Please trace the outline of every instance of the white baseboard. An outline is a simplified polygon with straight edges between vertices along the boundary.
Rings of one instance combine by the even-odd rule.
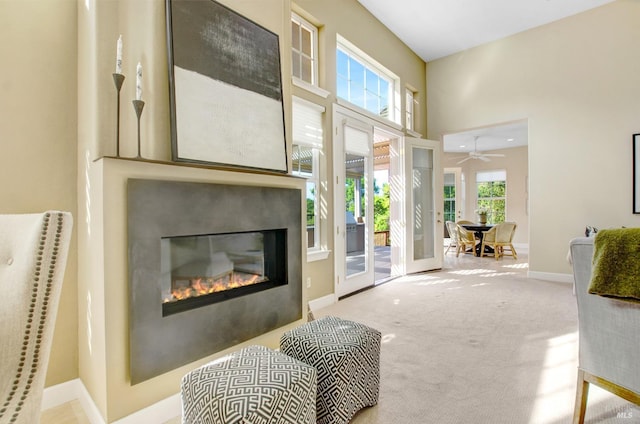
[[[82,384],[79,379],[75,379],[53,386],[45,388],[43,392],[41,410],[47,410],[79,398],[80,392],[80,387]]]
[[[70,381],[46,388],[43,393],[42,410],[50,409],[75,400],[78,400],[86,416],[91,424],[105,424],[105,421],[96,405],[80,379],[76,379]],[[178,393],[130,415],[115,421],[114,424],[137,424],[141,423],[150,424],[161,424],[171,419],[181,415],[181,403],[180,394]]]
[[[335,294],[331,294],[315,299],[308,302],[310,307],[311,311],[316,311],[318,310],[336,303],[336,298]]]
[[[527,277],[530,278],[548,281],[566,283],[573,284],[574,282],[573,274],[550,273],[542,272],[528,271]]]
[[[86,416],[91,424],[106,424],[99,410],[80,379],[75,379],[57,385],[44,388],[41,410],[47,410],[75,400],[78,400]]]

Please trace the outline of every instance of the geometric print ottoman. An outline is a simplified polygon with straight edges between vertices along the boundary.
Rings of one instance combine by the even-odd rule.
[[[316,403],[317,424],[334,423],[338,424],[347,423],[363,407],[377,405],[379,394],[380,366],[379,368],[381,335],[379,331],[359,323],[328,316],[307,323],[284,333],[280,341],[280,348],[283,353],[315,367],[318,372],[318,391]]]
[[[314,368],[281,353],[262,346],[255,345],[247,347],[205,365],[186,374],[181,380],[182,424],[229,424],[233,423],[252,424],[314,424],[316,419],[315,406],[317,386],[317,372]]]

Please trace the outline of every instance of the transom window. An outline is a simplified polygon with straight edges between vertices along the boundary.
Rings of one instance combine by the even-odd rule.
[[[316,87],[318,85],[317,78],[317,71],[318,67],[317,60],[317,36],[318,32],[316,27],[308,21],[296,14],[292,13],[291,23],[292,35],[292,76]]]
[[[494,224],[500,223],[505,221],[506,201],[506,170],[497,170],[495,171],[484,171],[476,173],[477,195],[477,209],[484,209],[488,211],[487,217],[487,221]]]
[[[399,106],[396,101],[396,88],[399,83],[399,78],[341,37],[338,37],[337,52],[337,96],[353,104],[358,107],[399,124],[399,114],[397,110]]]

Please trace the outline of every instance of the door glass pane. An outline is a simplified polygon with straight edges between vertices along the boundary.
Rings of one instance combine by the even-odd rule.
[[[367,271],[365,236],[367,230],[365,217],[366,207],[366,158],[360,155],[347,153],[345,156],[345,181],[346,235],[346,273],[347,277],[351,275]]]
[[[434,182],[433,159],[433,151],[429,149],[412,147],[412,177],[413,237],[413,260],[433,258],[435,254],[435,236],[434,229],[435,225],[434,212]]]

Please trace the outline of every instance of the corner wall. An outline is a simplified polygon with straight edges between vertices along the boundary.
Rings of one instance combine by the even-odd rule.
[[[73,214],[74,226],[64,279],[46,380],[46,387],[78,378],[77,295],[77,243],[78,225],[76,185],[76,128],[77,122],[76,83],[77,33],[75,0],[2,0],[0,5],[0,55],[3,64],[0,73],[0,136],[3,151],[0,157],[0,200],[0,213],[35,213],[50,209],[66,210]]]
[[[632,173],[631,134],[640,132],[640,56],[636,53],[640,40],[640,1],[619,0],[595,9],[494,42],[428,63],[427,70],[429,138],[438,139],[443,134],[465,129],[529,118],[530,270],[536,272],[570,274],[571,270],[566,258],[569,240],[584,233],[585,224],[599,227],[640,226],[640,216],[632,215]]]

